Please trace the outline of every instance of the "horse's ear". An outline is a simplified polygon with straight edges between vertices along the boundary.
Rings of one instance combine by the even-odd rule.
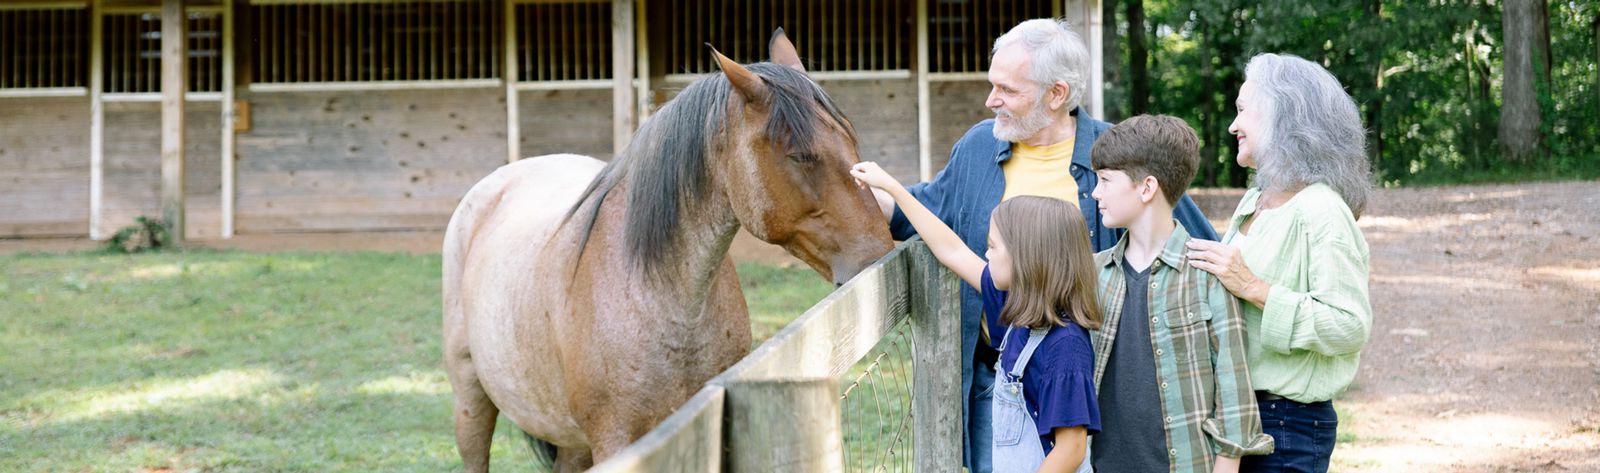
[[[720,68],[735,89],[752,104],[760,104],[764,103],[770,91],[762,78],[748,69],[723,55],[709,44],[707,44],[718,63]]]
[[[789,67],[799,71],[805,74],[806,71],[798,55],[795,47],[786,35],[783,29],[779,27],[774,32],[769,42],[770,59],[773,63]]]

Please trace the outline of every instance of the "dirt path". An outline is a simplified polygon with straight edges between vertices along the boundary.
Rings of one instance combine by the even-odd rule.
[[[1393,471],[1600,471],[1600,338],[1600,182],[1392,190],[1380,193],[1361,225],[1371,246],[1375,323],[1356,383],[1340,404],[1353,439],[1335,453],[1339,469]]]
[[[1355,385],[1337,402],[1345,415],[1341,443],[1335,455],[1334,471],[1555,471],[1600,472],[1600,181],[1388,190],[1381,191],[1361,224],[1372,250],[1371,294],[1376,315],[1372,335]],[[318,251],[372,250],[422,253],[439,251],[441,232],[399,232],[367,234],[246,235],[225,241],[198,241],[199,246],[257,251],[313,250]],[[732,249],[737,259],[789,265],[799,263],[781,250],[741,234]],[[18,251],[62,251],[95,246],[82,238],[59,240],[0,240],[0,254]],[[1220,219],[1229,215],[1241,192],[1234,190],[1200,190],[1194,194],[1209,216]]]

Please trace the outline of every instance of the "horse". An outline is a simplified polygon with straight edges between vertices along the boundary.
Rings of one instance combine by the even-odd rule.
[[[579,471],[616,454],[655,426],[711,379],[743,357],[752,345],[748,312],[728,249],[739,228],[782,248],[839,285],[893,248],[885,220],[868,191],[858,187],[847,171],[859,160],[855,130],[823,90],[809,78],[792,44],[779,28],[771,37],[769,62],[741,65],[710,49],[722,72],[694,81],[641,126],[632,142],[609,163],[573,154],[534,157],[503,166],[472,186],[452,215],[443,246],[443,352],[452,392],[456,443],[467,472],[487,471],[496,416],[502,413],[543,448],[552,450],[558,471]]]

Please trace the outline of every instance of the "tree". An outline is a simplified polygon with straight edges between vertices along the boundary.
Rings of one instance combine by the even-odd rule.
[[[1502,37],[1504,52],[1502,98],[1499,132],[1501,154],[1507,160],[1515,162],[1530,162],[1542,154],[1542,140],[1540,129],[1542,119],[1535,82],[1538,42],[1543,40],[1537,37],[1547,26],[1538,26],[1541,7],[1534,2],[1543,3],[1543,0],[1508,0],[1503,2]]]
[[[1127,104],[1125,93],[1126,88],[1121,56],[1122,43],[1121,38],[1122,33],[1118,28],[1117,12],[1120,5],[1117,0],[1103,0],[1102,5],[1102,46],[1105,92],[1104,90],[1105,116],[1100,118],[1111,123],[1117,123],[1128,116],[1125,108]]]
[[[1128,29],[1128,59],[1129,103],[1128,112],[1130,116],[1148,113],[1150,100],[1150,84],[1148,68],[1148,47],[1146,41],[1146,29],[1143,0],[1125,0]]]

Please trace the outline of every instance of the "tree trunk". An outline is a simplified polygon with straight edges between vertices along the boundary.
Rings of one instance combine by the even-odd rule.
[[[1539,61],[1536,65],[1536,70],[1541,74],[1538,78],[1544,86],[1546,95],[1555,93],[1551,88],[1553,56],[1551,46],[1551,34],[1549,26],[1548,0],[1536,0],[1533,22],[1534,34],[1535,59]]]
[[[1126,95],[1117,18],[1118,0],[1102,0],[1102,47],[1104,74],[1104,83],[1106,88],[1105,107],[1105,117],[1099,117],[1110,123],[1117,123],[1127,116],[1125,108],[1127,101],[1117,99]]]
[[[1217,43],[1215,50],[1220,64],[1225,65],[1218,73],[1219,88],[1223,94],[1222,109],[1231,120],[1240,89],[1244,80],[1244,33],[1247,26],[1245,9],[1250,7],[1240,4],[1235,4],[1231,12],[1227,16],[1224,23],[1215,27],[1228,33],[1217,32],[1215,36],[1228,38]],[[1227,158],[1222,165],[1229,170],[1228,183],[1230,187],[1241,188],[1249,184],[1249,171],[1237,163],[1239,148],[1238,140],[1224,134]]]
[[[1128,29],[1128,54],[1129,107],[1128,112],[1130,116],[1147,113],[1149,106],[1150,87],[1148,73],[1148,48],[1146,42],[1146,23],[1144,15],[1143,0],[1125,0]]]
[[[1502,96],[1499,130],[1500,147],[1503,158],[1515,162],[1527,162],[1537,157],[1542,146],[1539,132],[1541,117],[1535,84],[1536,48],[1538,28],[1534,25],[1539,6],[1532,0],[1505,0],[1503,4],[1502,30],[1504,54]]]
[[[1383,67],[1382,63],[1383,53],[1383,48],[1373,47],[1369,53],[1373,55],[1371,77],[1372,81],[1372,99],[1367,105],[1367,115],[1366,126],[1371,132],[1371,141],[1369,145],[1369,161],[1373,170],[1378,170],[1383,158],[1384,138],[1383,131],[1382,114],[1384,102],[1383,87]],[[1382,0],[1369,0],[1366,11],[1376,27],[1383,28],[1382,21]]]

